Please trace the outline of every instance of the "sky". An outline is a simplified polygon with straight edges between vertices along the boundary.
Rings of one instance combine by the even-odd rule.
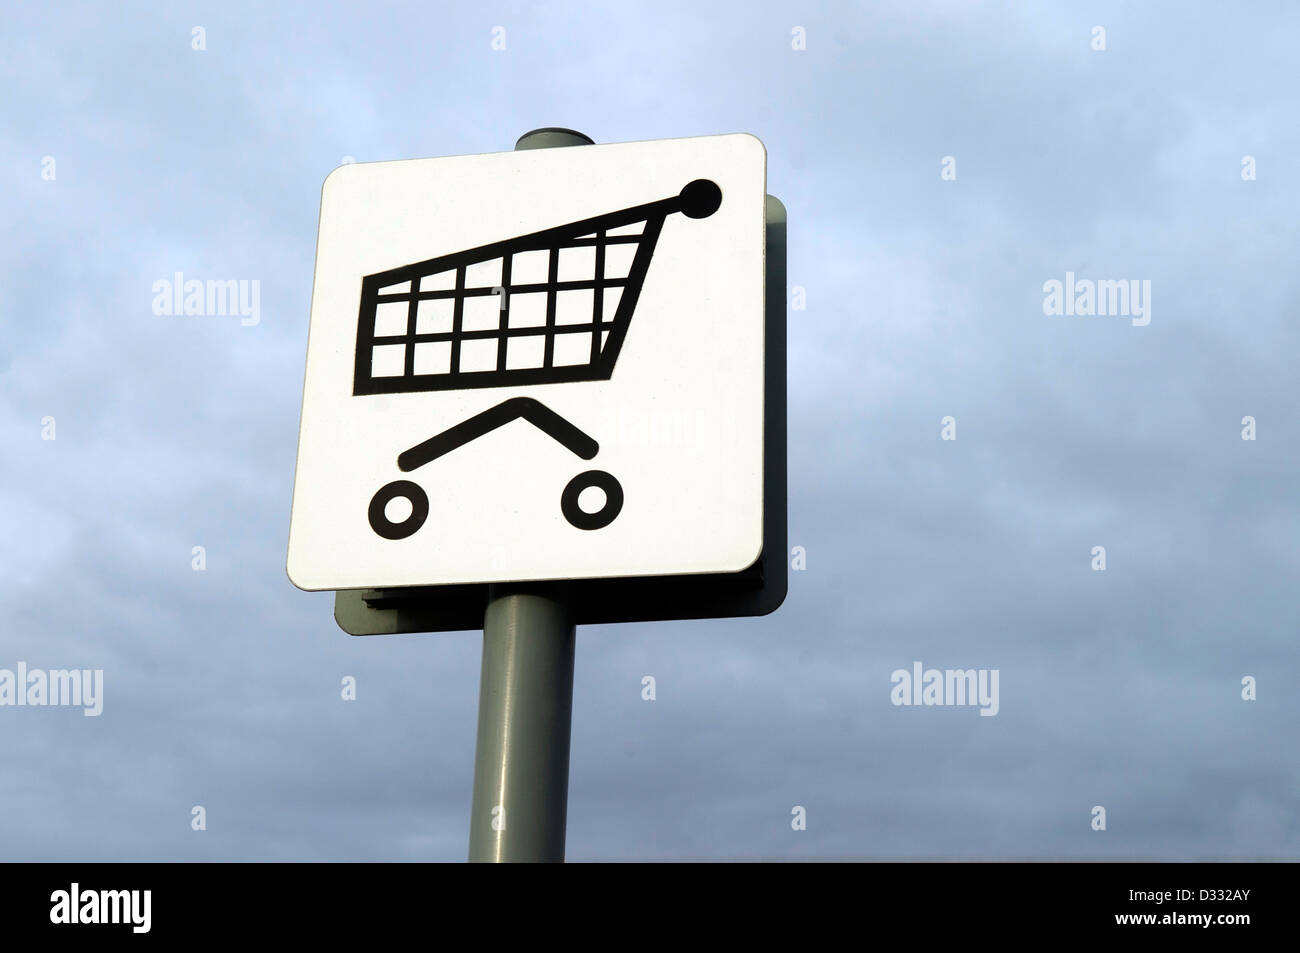
[[[568,860],[1115,859],[1295,859],[1300,853],[1297,446],[1299,66],[1293,51],[1300,11],[1289,3],[914,3],[367,4],[356,7],[221,3],[25,4],[7,11],[0,45],[0,471],[1,668],[103,670],[102,714],[71,707],[0,705],[0,860],[463,861],[467,848],[481,642],[477,632],[348,637],[332,621],[332,594],[296,590],[284,570],[322,183],[340,163],[506,151],[528,129],[564,125],[603,143],[749,132],[766,144],[769,190],[789,209],[789,535],[806,555],[781,609],[763,618],[580,627],[577,641],[567,843]],[[894,705],[893,672],[923,668],[997,671],[1000,703],[992,718],[967,705]],[[155,314],[155,281],[184,276],[260,283],[259,318]],[[1145,316],[1045,314],[1046,283],[1068,278],[1148,287]]]

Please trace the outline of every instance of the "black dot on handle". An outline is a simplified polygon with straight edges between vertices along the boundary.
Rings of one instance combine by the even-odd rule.
[[[683,214],[690,218],[697,219],[708,217],[720,207],[722,196],[721,190],[717,184],[708,179],[697,179],[687,184],[680,192]]]

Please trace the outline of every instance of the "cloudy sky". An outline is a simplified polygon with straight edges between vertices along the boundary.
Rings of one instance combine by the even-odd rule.
[[[578,632],[568,837],[569,859],[1057,858],[1240,858],[1300,856],[1297,662],[1297,311],[1300,12],[1290,3],[906,3],[417,4],[268,9],[264,3],[24,4],[9,10],[0,43],[0,437],[2,668],[103,669],[103,715],[56,707],[0,707],[0,858],[34,860],[463,860],[466,851],[481,640],[477,633],[351,638],[334,626],[331,594],[297,591],[284,572],[321,182],[340,162],[495,152],[536,126],[572,126],[601,143],[749,131],[767,144],[769,188],[790,210],[789,284],[805,289],[806,309],[789,311],[790,540],[808,553],[784,606],[768,618],[588,627]],[[891,705],[891,672],[923,666],[999,670],[1000,710]],[[260,281],[260,320],[155,315],[152,284],[173,276]],[[1150,318],[1044,315],[1044,282],[1078,278],[1151,281]],[[657,700],[641,700],[642,676],[657,678]],[[340,700],[345,675],[357,678],[357,700]],[[190,829],[194,806],[206,808],[207,830]],[[807,830],[792,830],[792,807],[806,808]],[[1244,676],[1257,679],[1257,701],[1242,700]]]

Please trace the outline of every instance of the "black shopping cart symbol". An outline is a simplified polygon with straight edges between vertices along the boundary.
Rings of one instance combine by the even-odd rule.
[[[699,178],[668,198],[364,277],[362,282],[353,395],[388,394],[610,379],[666,216],[677,211],[694,220],[708,217],[720,207],[723,194],[715,182]],[[524,418],[583,459],[592,459],[598,451],[597,441],[533,398],[515,398],[503,402],[399,454],[398,467],[407,473],[515,419]],[[571,525],[584,530],[600,529],[615,520],[624,502],[621,484],[606,471],[588,470],[570,480],[561,497],[561,510]],[[427,493],[416,483],[401,479],[383,486],[372,499],[368,511],[370,526],[380,537],[395,540],[411,536],[422,526],[430,511]],[[604,491],[605,505],[593,514],[579,508],[578,496],[592,486]],[[409,500],[412,512],[402,521],[389,520],[384,509],[397,498]],[[571,277],[574,266],[585,270],[582,277]]]

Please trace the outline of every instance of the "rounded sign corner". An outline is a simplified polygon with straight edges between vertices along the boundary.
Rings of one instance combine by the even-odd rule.
[[[305,580],[301,572],[295,568],[292,552],[286,562],[285,568],[286,576],[291,583],[300,590],[308,592],[323,591],[328,588],[318,585],[313,585],[309,580]]]

